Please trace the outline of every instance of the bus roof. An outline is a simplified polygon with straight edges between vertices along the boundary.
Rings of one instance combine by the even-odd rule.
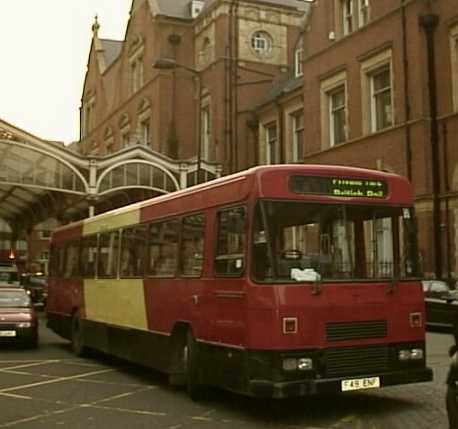
[[[169,217],[182,211],[177,206],[185,206],[189,209],[189,205],[172,203],[182,199],[193,202],[196,210],[218,205],[226,205],[244,200],[250,195],[255,194],[262,198],[274,197],[287,189],[287,177],[293,175],[356,178],[387,181],[401,191],[395,199],[391,198],[388,203],[401,203],[408,204],[413,202],[409,183],[404,177],[391,173],[375,170],[335,165],[279,164],[278,165],[258,166],[230,175],[174,192],[149,199],[116,209],[60,227],[55,231],[58,233],[71,230],[77,235],[81,234],[85,235],[107,229],[136,224],[151,217],[161,217],[158,208],[165,204],[168,208]],[[324,196],[311,196],[306,197],[311,200],[327,200]],[[335,202],[336,197],[328,197]],[[196,194],[203,196],[196,199]]]

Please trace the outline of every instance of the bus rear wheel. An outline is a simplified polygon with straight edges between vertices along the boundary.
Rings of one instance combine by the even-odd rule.
[[[71,344],[72,350],[77,356],[82,357],[87,354],[87,349],[84,345],[83,328],[82,330],[81,320],[78,313],[75,313],[72,318],[71,333]]]
[[[202,382],[201,368],[203,363],[200,354],[199,345],[194,338],[191,331],[188,330],[186,346],[184,352],[184,356],[186,372],[187,390],[190,397],[193,401],[201,401],[206,398],[207,388]]]

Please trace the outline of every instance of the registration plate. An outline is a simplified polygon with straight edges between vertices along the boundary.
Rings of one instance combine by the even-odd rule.
[[[16,331],[12,330],[2,330],[4,331],[0,331],[0,337],[15,337],[16,335]]]
[[[366,378],[342,380],[341,385],[341,391],[349,391],[365,389],[378,388],[380,387],[380,377],[369,377]]]

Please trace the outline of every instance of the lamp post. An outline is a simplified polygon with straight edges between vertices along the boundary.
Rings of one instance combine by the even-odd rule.
[[[196,183],[200,183],[201,158],[202,142],[202,129],[201,131],[202,123],[201,113],[202,91],[203,87],[201,77],[199,71],[193,68],[177,63],[175,59],[171,58],[163,58],[161,57],[156,59],[153,63],[153,68],[161,70],[174,70],[178,68],[181,68],[188,71],[193,74],[198,84],[199,91],[198,92],[197,127],[198,150],[197,157],[197,166]]]

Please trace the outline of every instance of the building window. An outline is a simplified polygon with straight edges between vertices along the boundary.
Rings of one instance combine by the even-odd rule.
[[[143,87],[143,65],[142,56],[130,61],[130,88],[132,94],[136,92]]]
[[[375,132],[386,128],[392,126],[392,106],[391,83],[391,78],[390,67],[387,66],[375,71],[368,76],[370,89],[370,104],[371,126],[371,131]]]
[[[334,89],[328,93],[329,119],[329,128],[330,146],[334,146],[342,143],[346,141],[346,101],[345,86],[341,84],[338,88]]]
[[[303,75],[303,49],[302,45],[298,46],[295,52],[295,77],[299,77]]]
[[[119,124],[121,140],[121,146],[122,148],[127,147],[130,143],[130,119],[127,113],[126,113],[121,116],[121,118]]]
[[[130,137],[128,132],[126,132],[121,134],[121,145],[123,148],[129,146],[130,142]]]
[[[277,155],[276,157],[277,149],[277,128],[276,123],[272,123],[265,126],[265,134],[266,152],[265,150],[266,156],[266,164],[275,164],[277,161]]]
[[[147,119],[142,121],[140,125],[141,125],[141,143],[146,146],[150,145],[150,120],[149,118]]]
[[[47,230],[40,230],[39,234],[39,238],[43,240],[46,240],[50,238],[51,236],[51,231]]]
[[[361,66],[362,104],[362,108],[363,130],[366,134],[380,131],[394,125],[395,121],[394,116],[393,95],[392,66],[392,50],[388,49],[376,55],[364,60]]]
[[[201,115],[201,144],[200,151],[201,149],[200,158],[209,161],[210,144],[211,138],[210,113],[210,107],[208,105],[202,108]]]
[[[369,21],[370,17],[370,13],[369,0],[359,0],[359,8],[358,23],[359,27],[361,27],[367,25]]]
[[[301,110],[290,115],[292,136],[292,162],[298,162],[303,161],[304,157],[304,118],[303,111]]]
[[[357,29],[367,25],[370,19],[370,7],[369,0],[338,0],[338,12],[341,29],[341,33],[344,37]]]
[[[90,95],[83,101],[82,110],[82,117],[81,119],[82,123],[81,129],[83,138],[87,136],[94,127],[95,119],[95,95]]]
[[[107,154],[113,153],[114,151],[114,139],[113,132],[111,127],[107,127],[105,130],[103,139],[104,139],[106,151]]]
[[[40,252],[40,261],[48,261],[49,259],[49,251],[44,251]]]
[[[142,144],[146,146],[152,146],[151,120],[151,109],[149,100],[147,98],[143,98],[140,102],[137,108],[138,121],[137,124],[137,136],[138,144]]]
[[[354,29],[354,16],[353,14],[354,4],[353,0],[342,0],[341,2],[342,20],[342,24],[343,34],[346,35],[351,33]]]
[[[273,41],[271,36],[267,32],[263,31],[257,31],[252,35],[251,42],[251,46],[255,53],[259,56],[264,56],[268,55],[272,52],[273,46]]]
[[[451,71],[452,75],[451,82],[452,80],[453,100],[453,108],[455,112],[458,112],[458,24],[451,29],[450,36],[451,61]]]
[[[346,90],[347,86],[346,81],[347,77],[344,71],[324,80],[321,84],[321,112],[322,148],[325,149],[343,143],[348,139],[347,130],[347,99]]]

